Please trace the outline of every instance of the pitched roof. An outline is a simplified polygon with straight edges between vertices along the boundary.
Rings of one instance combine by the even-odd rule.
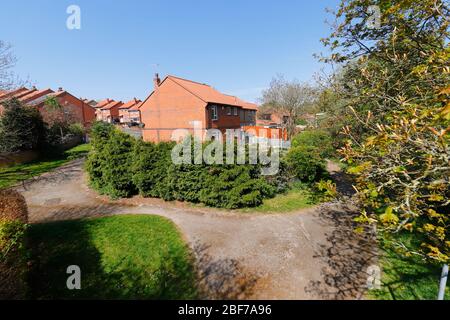
[[[110,103],[101,108],[101,110],[108,110],[114,107],[120,106],[119,107],[124,103],[120,101],[111,101]]]
[[[141,100],[140,102],[136,104],[130,108],[129,107],[129,111],[139,111],[141,106],[142,106],[143,102]]]
[[[114,100],[108,98],[99,102],[97,103],[99,104],[95,105],[95,108],[101,108],[114,101]]]
[[[24,91],[28,91],[28,89],[27,89],[23,87],[12,91],[5,91],[4,89],[0,95],[0,99],[4,99],[5,98]]]
[[[215,103],[228,105],[242,107],[248,109],[257,110],[257,105],[253,103],[246,102],[242,100],[235,96],[223,94],[209,85],[169,75],[163,80],[163,82],[169,79],[173,81],[200,99],[207,103]]]
[[[46,95],[54,92],[54,91],[48,88],[49,89],[39,90],[35,90],[19,98],[20,101],[24,103],[27,103]]]
[[[121,106],[120,107],[119,109],[127,109],[131,108],[137,104],[138,104],[142,101],[135,98],[133,98],[133,99],[127,102]]]
[[[12,98],[19,98],[28,94],[32,92],[37,90],[36,88],[28,89],[24,87],[5,93],[0,97],[0,101],[1,101]]]

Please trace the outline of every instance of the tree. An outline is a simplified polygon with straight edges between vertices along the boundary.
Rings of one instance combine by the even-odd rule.
[[[316,99],[316,90],[310,85],[305,83],[301,83],[295,80],[293,81],[287,81],[282,76],[272,79],[269,88],[263,91],[262,96],[262,103],[271,107],[276,112],[289,116],[285,125],[287,130],[288,136],[290,137],[295,133],[296,121],[299,117],[301,115],[305,113],[313,106]]]
[[[35,108],[23,106],[18,99],[12,99],[2,103],[4,104],[5,110],[2,117],[0,117],[0,151],[5,152],[14,152],[18,151],[39,149],[45,143],[46,137],[46,127],[40,114]]]
[[[20,81],[11,69],[16,65],[17,59],[12,50],[12,46],[4,41],[0,40],[0,90],[4,90],[7,91],[17,87],[26,85],[24,81]]]
[[[353,124],[348,124],[342,131],[348,139],[341,151],[342,155],[352,166],[349,171],[357,176],[355,187],[364,208],[358,222],[377,224],[379,232],[404,255],[417,255],[434,263],[449,263],[450,259],[450,199],[450,146],[450,87],[449,10],[448,3],[440,0],[393,1],[381,0],[350,0],[341,2],[330,37],[323,39],[323,43],[331,49],[332,55],[321,58],[327,62],[340,64],[345,70],[344,75],[346,85],[340,87],[338,95],[345,100],[353,116]],[[378,29],[368,25],[370,6],[377,6],[380,13]],[[414,241],[403,241],[405,233],[412,236]]]

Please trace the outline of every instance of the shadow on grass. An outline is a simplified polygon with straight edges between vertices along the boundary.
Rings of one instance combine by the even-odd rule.
[[[400,255],[391,249],[385,249],[381,259],[381,264],[383,269],[382,286],[380,290],[372,290],[370,294],[373,298],[385,300],[433,300],[437,298],[441,270],[439,266],[427,264],[413,256],[409,257],[405,257]],[[446,299],[450,299],[450,292],[447,287],[446,295]]]
[[[143,240],[135,240],[142,236],[137,233],[131,235],[127,234],[128,230],[123,230],[123,235],[119,229],[116,234],[108,230],[97,231],[102,219],[115,219],[116,217],[68,221],[33,225],[29,232],[29,242],[31,246],[31,263],[29,277],[29,298],[34,299],[190,299],[196,297],[196,289],[194,285],[194,272],[192,266],[183,253],[178,234],[162,239],[167,232],[167,226],[156,226],[149,234],[156,233],[154,240],[147,241],[148,234],[142,234]],[[67,290],[66,282],[69,275],[66,271],[69,265],[78,265],[81,270],[81,290]],[[139,221],[131,220],[129,228],[140,228]],[[115,226],[125,225],[122,216]],[[174,246],[172,241],[177,242]]]

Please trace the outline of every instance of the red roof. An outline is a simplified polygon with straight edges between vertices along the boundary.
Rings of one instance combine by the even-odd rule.
[[[114,101],[114,100],[108,98],[108,99],[103,100],[98,103],[95,107],[96,108],[101,108]]]
[[[119,107],[124,103],[120,101],[113,101],[101,108],[101,110],[108,110],[114,107],[120,106]]]
[[[234,106],[241,107],[247,109],[257,110],[257,105],[253,103],[246,102],[242,100],[235,96],[227,95],[220,92],[207,84],[196,82],[189,80],[169,75],[163,80],[163,82],[169,79],[173,81],[188,91],[202,100],[207,103],[214,103]]]
[[[23,87],[18,89],[17,89],[4,94],[0,97],[0,100],[4,100],[12,98],[19,98],[26,95],[31,93],[37,90],[36,88],[28,89]]]
[[[55,92],[54,91],[50,89],[46,89],[42,90],[35,90],[19,98],[20,101],[24,103],[30,102],[31,101],[48,94],[51,93]]]
[[[139,111],[141,106],[142,106],[143,102],[142,101],[136,104],[130,108],[129,107],[129,111]]]
[[[133,107],[141,102],[142,101],[135,98],[133,98],[133,99],[127,102],[121,106],[120,105],[120,109],[128,109]]]

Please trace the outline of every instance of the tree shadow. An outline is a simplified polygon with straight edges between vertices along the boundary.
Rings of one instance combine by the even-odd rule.
[[[368,273],[368,267],[377,263],[377,256],[376,237],[373,231],[368,229],[359,235],[354,231],[356,224],[352,219],[360,214],[355,209],[345,205],[341,209],[331,205],[322,207],[318,216],[319,220],[325,225],[331,226],[331,231],[326,234],[327,244],[319,246],[315,257],[324,260],[326,267],[322,268],[321,273],[323,281],[312,281],[305,287],[305,291],[314,294],[322,299],[362,299],[367,289],[367,285],[368,277],[372,275]]]
[[[244,269],[238,260],[225,258],[223,259],[214,259],[208,252],[210,245],[197,242],[193,245],[193,250],[196,260],[196,265],[200,298],[205,299],[214,299],[227,300],[244,299],[248,298],[253,294],[255,286],[259,278],[258,276]]]
[[[195,287],[195,274],[192,264],[186,264],[184,257],[180,251],[173,252],[166,244],[161,244],[159,259],[155,261],[147,261],[137,266],[122,251],[122,258],[118,257],[115,261],[106,263],[98,247],[98,239],[93,239],[91,228],[96,226],[97,221],[89,219],[91,229],[86,225],[86,220],[78,220],[55,222],[32,225],[28,234],[30,247],[30,260],[28,278],[28,299],[166,299],[190,299],[196,297],[197,291]],[[69,265],[78,265],[81,270],[81,290],[68,290],[67,285],[67,278],[71,275],[66,272]],[[117,235],[111,235],[111,241],[116,240]],[[113,248],[104,248],[101,250],[116,250]]]

